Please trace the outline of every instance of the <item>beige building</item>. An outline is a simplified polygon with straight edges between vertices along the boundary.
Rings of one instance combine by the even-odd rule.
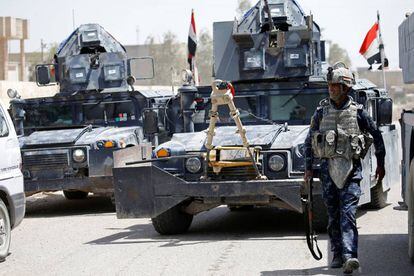
[[[24,19],[8,17],[0,17],[0,80],[9,80],[9,77],[15,78],[16,73],[19,81],[25,80],[26,70],[25,59],[25,55],[24,40],[28,38],[28,21]],[[8,42],[11,40],[19,40],[20,44],[20,48],[19,59],[18,63],[9,63],[9,51]],[[9,69],[11,69],[11,73],[9,75]]]

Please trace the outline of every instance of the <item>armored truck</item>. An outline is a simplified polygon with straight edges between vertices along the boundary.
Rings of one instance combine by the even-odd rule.
[[[123,166],[114,169],[114,181],[116,205],[118,218],[151,217],[155,230],[161,234],[175,234],[187,231],[191,224],[194,215],[221,205],[226,205],[232,210],[256,207],[276,207],[301,213],[305,211],[304,202],[308,195],[303,181],[304,165],[304,142],[308,132],[311,117],[321,101],[328,97],[328,86],[322,67],[325,57],[324,42],[320,40],[321,33],[320,28],[311,15],[307,16],[295,0],[260,1],[239,20],[214,23],[214,76],[218,79],[229,81],[237,112],[230,112],[226,106],[219,106],[217,110],[212,110],[213,93],[218,87],[201,87],[183,86],[179,91],[179,99],[173,99],[167,116],[178,127],[171,140],[158,146],[153,152],[154,162],[139,161],[127,163]],[[395,127],[391,122],[392,112],[392,101],[385,90],[377,87],[367,80],[358,80],[352,91],[353,98],[366,109],[382,129],[386,145],[392,147],[397,135]],[[399,177],[390,172],[382,183],[375,183],[375,156],[371,148],[363,162],[364,171],[361,204],[371,203],[375,208],[384,206],[392,177]],[[317,172],[314,181],[314,203],[313,224],[316,229],[327,229],[327,216],[321,195],[321,185]],[[207,148],[207,138],[211,130],[207,130],[212,115],[218,117],[211,151]],[[233,122],[234,116],[241,119],[249,146],[249,150],[242,148],[245,144]],[[391,148],[387,150],[386,165],[391,164],[396,150]],[[318,173],[320,163],[316,160],[314,168]],[[177,109],[181,112],[171,112]]]
[[[84,198],[91,192],[110,196],[113,195],[112,173],[113,161],[113,152],[120,149],[134,146],[144,142],[152,142],[154,146],[158,144],[159,121],[158,114],[164,114],[158,111],[172,94],[160,91],[135,91],[133,85],[136,79],[153,77],[153,62],[151,58],[128,58],[124,47],[98,24],[88,24],[79,26],[59,47],[54,58],[54,63],[36,66],[37,83],[41,86],[59,84],[59,91],[55,96],[29,99],[19,99],[17,91],[9,90],[9,95],[12,99],[10,109],[17,130],[20,136],[20,144],[22,152],[25,191],[27,195],[43,191],[63,191],[66,199],[77,199]]]
[[[408,207],[408,226],[409,248],[409,256],[412,262],[414,262],[414,161],[414,112],[412,108],[411,110],[405,110],[402,112],[400,121],[401,125],[402,151],[402,162],[401,166],[402,170],[402,192],[403,198]],[[399,64],[402,69],[404,82],[408,84],[414,84],[414,38],[414,14],[409,15],[399,27]]]

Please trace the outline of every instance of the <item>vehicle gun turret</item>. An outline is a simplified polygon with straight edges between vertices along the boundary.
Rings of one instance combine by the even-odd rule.
[[[313,15],[306,16],[301,8],[295,0],[261,0],[254,6],[239,20],[214,23],[214,54],[215,60],[214,67],[215,77],[233,81],[270,80],[292,78],[308,78],[312,76],[322,76],[321,64],[325,59],[325,42],[320,40],[320,28],[313,20]]]
[[[131,90],[136,79],[148,79],[153,77],[154,73],[153,59],[150,57],[128,58],[125,48],[110,34],[102,27],[97,24],[84,24],[78,28],[66,39],[60,44],[51,64],[44,64],[36,66],[36,78],[38,86],[43,86],[56,84],[60,84],[60,93],[67,93],[71,94],[75,92],[100,91],[110,92]],[[135,75],[144,72],[139,78]]]

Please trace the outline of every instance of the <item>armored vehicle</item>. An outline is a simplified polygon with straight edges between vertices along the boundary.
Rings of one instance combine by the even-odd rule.
[[[408,226],[409,248],[409,257],[414,263],[414,161],[414,112],[412,108],[411,110],[404,110],[401,115],[400,124],[401,122],[402,154],[402,180],[402,192],[404,200],[408,206]],[[414,39],[409,39],[414,37],[414,14],[411,14],[399,27],[399,62],[402,69],[404,82],[408,84],[414,84]]]
[[[169,108],[169,119],[178,126],[171,140],[158,146],[154,151],[155,162],[131,162],[114,169],[114,179],[117,214],[119,218],[132,217],[151,217],[155,230],[162,234],[173,234],[185,232],[190,226],[194,215],[221,205],[227,205],[232,210],[247,208],[271,206],[304,213],[304,200],[308,195],[304,187],[304,142],[308,132],[310,120],[320,101],[328,97],[328,90],[326,78],[322,71],[322,63],[325,59],[324,43],[320,39],[320,28],[313,20],[312,15],[306,17],[296,0],[259,1],[240,20],[214,23],[214,74],[217,79],[230,81],[234,89],[234,102],[239,111],[230,113],[226,106],[218,106],[218,115],[211,111],[213,100],[212,87],[199,87],[183,86],[180,90],[179,100],[180,116],[174,116],[174,107]],[[386,91],[365,80],[358,80],[352,92],[355,99],[363,105],[381,127],[386,144],[392,146],[397,134],[395,128],[391,123],[392,102]],[[384,207],[387,191],[394,173],[390,171],[384,183],[375,183],[373,167],[375,158],[372,148],[363,163],[365,171],[361,204],[371,203],[376,207]],[[327,215],[321,196],[321,183],[317,177],[314,181],[314,228],[326,229]],[[244,126],[251,153],[249,154],[232,120],[237,114]],[[206,131],[211,119],[211,115],[218,116],[212,147],[209,154],[207,139],[210,130]],[[387,165],[393,160],[393,150],[389,149],[387,156]],[[319,170],[319,163],[315,162],[315,172]],[[254,163],[249,156],[254,155]],[[213,88],[220,86],[215,83]]]
[[[60,45],[55,55],[53,64],[43,64],[36,67],[37,83],[42,86],[56,83],[60,84],[60,91],[52,97],[28,99],[19,99],[16,91],[8,90],[12,99],[10,109],[17,130],[20,135],[20,142],[22,153],[25,191],[27,195],[43,191],[57,191],[62,190],[67,199],[78,199],[86,197],[89,192],[109,195],[113,195],[112,173],[113,161],[112,156],[114,151],[148,141],[157,144],[158,132],[158,108],[169,99],[163,91],[135,91],[133,85],[136,78],[150,78],[153,74],[153,62],[151,58],[128,58],[124,47],[98,24],[87,24],[79,27]],[[148,67],[141,69],[140,65]]]

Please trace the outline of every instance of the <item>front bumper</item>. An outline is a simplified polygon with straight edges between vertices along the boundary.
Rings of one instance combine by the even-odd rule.
[[[173,207],[181,203],[190,199],[219,199],[224,204],[226,204],[226,199],[230,199],[234,202],[239,198],[243,198],[263,196],[275,197],[287,204],[294,210],[301,213],[303,212],[303,205],[302,198],[304,194],[304,181],[299,179],[258,180],[240,181],[200,181],[192,182],[186,181],[167,172],[150,163],[145,165],[137,167],[126,167],[114,168],[114,187],[117,215],[118,218],[134,218],[155,217]],[[314,182],[315,194],[320,192],[320,184],[318,180]]]
[[[103,176],[101,177],[76,177],[57,179],[28,180],[24,180],[24,189],[27,194],[32,194],[37,192],[48,191],[73,190],[78,190],[87,192],[98,193],[113,193],[113,176]]]

